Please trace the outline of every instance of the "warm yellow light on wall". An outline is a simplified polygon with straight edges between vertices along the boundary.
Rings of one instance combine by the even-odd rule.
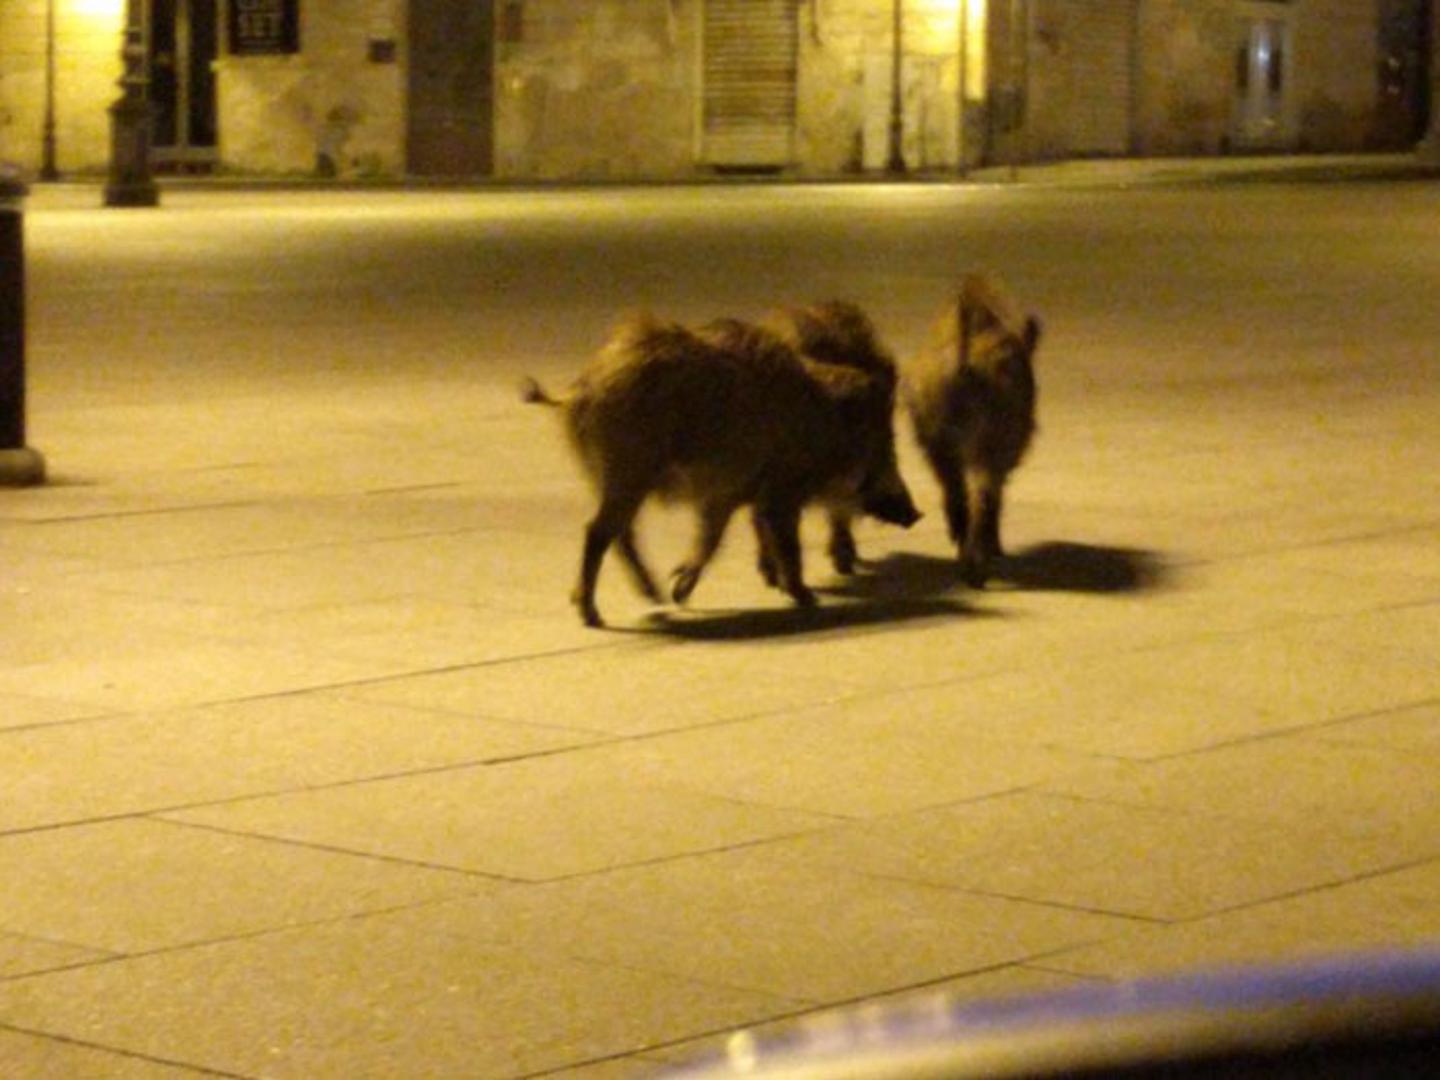
[[[964,92],[967,99],[976,100],[985,97],[987,82],[987,0],[965,0],[963,32],[964,63],[965,81]]]
[[[125,0],[58,0],[61,12],[65,14],[118,20],[125,10]]]

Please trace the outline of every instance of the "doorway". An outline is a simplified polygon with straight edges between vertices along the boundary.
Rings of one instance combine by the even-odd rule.
[[[406,166],[410,175],[434,177],[472,177],[489,175],[493,170],[494,0],[410,0],[409,11],[408,104]]]
[[[217,0],[151,0],[151,19],[148,52],[150,77],[149,96],[153,111],[153,137],[152,160],[157,170],[177,172],[208,172],[214,168],[217,157],[216,91],[213,65],[218,51]]]
[[[1235,106],[1234,143],[1238,149],[1262,149],[1281,147],[1286,141],[1286,106],[1290,80],[1290,33],[1287,19],[1272,17],[1246,17],[1238,22],[1235,61]]]

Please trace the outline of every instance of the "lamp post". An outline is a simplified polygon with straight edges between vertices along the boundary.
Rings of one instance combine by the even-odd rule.
[[[45,103],[42,142],[42,162],[38,178],[45,182],[53,182],[60,179],[56,161],[56,118],[55,114],[56,48],[55,0],[47,0],[46,11],[46,38]]]
[[[902,72],[903,50],[903,0],[892,0],[892,60],[890,114],[888,132],[888,152],[886,166],[887,174],[900,175],[907,171],[903,153],[903,93]]]
[[[120,80],[121,96],[110,108],[112,139],[112,149],[109,176],[104,195],[105,205],[115,207],[142,207],[158,205],[159,192],[151,174],[150,161],[152,114],[147,95],[148,82],[144,0],[127,0],[122,53],[123,72]]]

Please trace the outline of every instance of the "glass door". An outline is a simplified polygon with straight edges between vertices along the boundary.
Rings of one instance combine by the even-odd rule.
[[[158,170],[180,172],[205,172],[214,167],[217,155],[216,97],[213,64],[217,55],[217,0],[152,0],[149,48],[150,97],[154,118],[152,160]]]

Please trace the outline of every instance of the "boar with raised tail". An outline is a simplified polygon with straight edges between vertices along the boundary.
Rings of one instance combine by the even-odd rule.
[[[971,586],[983,586],[994,558],[1001,556],[1000,525],[1003,491],[1008,477],[1024,456],[1034,434],[1037,387],[1032,364],[1041,329],[1036,317],[1022,314],[1001,283],[988,276],[972,275],[965,278],[956,298],[941,312],[921,353],[904,371],[903,392],[919,443],[943,491],[949,533],[959,550],[963,574]]]
[[[621,325],[566,395],[555,399],[530,379],[522,390],[525,400],[559,406],[571,442],[598,495],[600,505],[585,531],[579,580],[572,597],[587,625],[602,625],[594,594],[601,562],[610,545],[616,544],[642,593],[657,600],[660,592],[638,551],[632,525],[642,505],[652,495],[694,503],[700,526],[693,550],[672,574],[672,599],[684,604],[717,549],[730,518],[740,506],[751,505],[762,547],[781,587],[801,606],[815,603],[802,575],[799,535],[800,512],[811,501],[850,498],[875,517],[907,527],[919,517],[893,462],[892,389],[861,371],[806,360],[771,330],[727,319],[696,330],[642,316]]]

